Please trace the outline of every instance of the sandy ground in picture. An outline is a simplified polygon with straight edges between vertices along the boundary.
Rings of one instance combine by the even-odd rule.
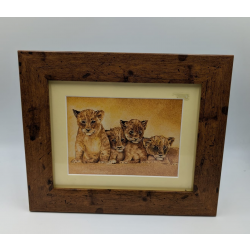
[[[154,176],[170,176],[177,177],[178,175],[178,165],[174,165],[162,163],[159,162],[150,164],[146,163],[124,164],[104,164],[90,163],[86,164],[80,163],[70,163],[70,161],[74,158],[69,158],[69,174],[87,174],[110,175],[131,175]]]

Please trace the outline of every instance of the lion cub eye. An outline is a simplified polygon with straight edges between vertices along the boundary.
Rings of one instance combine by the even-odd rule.
[[[133,133],[132,129],[129,133],[130,134],[132,135]]]
[[[142,134],[142,131],[140,129],[139,134]]]
[[[166,150],[168,148],[165,146],[164,145],[163,150]]]
[[[121,141],[124,141],[126,139],[121,139]]]
[[[87,123],[85,121],[81,121],[82,125],[83,124]]]
[[[97,121],[92,120],[91,123],[92,124],[93,124]]]
[[[112,142],[116,142],[116,140],[114,139],[112,139]]]
[[[157,150],[158,150],[158,146],[154,146],[154,149]]]

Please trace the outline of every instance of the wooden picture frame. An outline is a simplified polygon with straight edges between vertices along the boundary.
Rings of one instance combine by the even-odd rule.
[[[216,216],[222,162],[227,118],[233,60],[233,56],[227,55],[185,55],[163,54],[113,53],[78,52],[49,52],[19,51],[18,53],[23,122],[30,211],[59,212],[106,213],[125,214],[186,215]],[[146,83],[166,83],[201,84],[201,92],[196,159],[195,163],[194,184],[192,192],[129,190],[105,189],[72,189],[54,188],[53,183],[49,95],[48,80],[77,81],[119,82]]]

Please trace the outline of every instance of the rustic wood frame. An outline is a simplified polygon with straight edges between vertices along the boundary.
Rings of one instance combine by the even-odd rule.
[[[233,56],[207,55],[142,54],[132,53],[61,52],[52,52],[18,51],[24,135],[30,211],[66,212],[103,213],[136,214],[181,215],[195,215],[216,216],[224,144],[233,61]],[[51,144],[50,112],[49,105],[49,89],[48,80],[114,82],[169,83],[202,84],[201,93],[196,161],[193,192],[187,192],[99,189],[57,189],[53,187]]]

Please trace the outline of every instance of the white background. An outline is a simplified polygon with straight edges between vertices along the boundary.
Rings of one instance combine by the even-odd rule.
[[[68,18],[0,18],[0,143],[0,233],[250,233],[250,162],[249,149],[250,135],[249,131],[250,125],[249,111],[250,103],[250,18]],[[17,50],[75,51],[124,52],[201,54],[229,54],[235,56],[234,63],[225,147],[220,189],[217,217],[194,217],[123,215],[47,213],[31,213],[28,209],[28,198],[22,124],[20,93],[18,69]]]

